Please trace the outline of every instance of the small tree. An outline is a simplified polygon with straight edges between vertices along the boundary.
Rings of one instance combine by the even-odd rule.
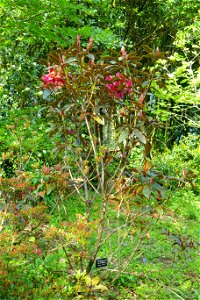
[[[73,256],[73,252],[76,248],[76,260],[68,265],[73,274],[78,270],[84,275],[91,273],[96,259],[100,252],[108,257],[109,268],[105,271],[117,271],[113,281],[124,271],[135,256],[141,241],[145,238],[149,238],[149,230],[156,211],[157,215],[165,198],[164,187],[165,176],[150,165],[149,158],[152,145],[152,135],[155,130],[156,124],[145,114],[145,108],[152,82],[162,83],[162,78],[157,77],[157,71],[154,67],[154,61],[162,55],[158,52],[154,53],[150,49],[147,54],[139,56],[135,53],[127,54],[123,46],[120,53],[113,56],[95,55],[90,52],[93,39],[90,39],[86,49],[81,49],[80,38],[78,36],[76,45],[65,51],[56,51],[49,54],[48,73],[42,77],[45,104],[48,108],[51,125],[50,136],[54,134],[60,136],[61,142],[57,144],[55,150],[63,153],[63,167],[68,173],[67,183],[79,197],[85,205],[86,213],[82,227],[87,233],[93,231],[89,238],[84,232],[80,239],[80,243],[76,242],[73,246],[68,245],[64,251],[69,261]],[[143,156],[139,167],[130,167],[130,157],[136,147],[143,147]],[[131,244],[131,253],[123,252],[123,246],[128,240]],[[64,195],[62,203],[67,208],[67,195]],[[79,279],[75,278],[78,285],[76,292],[81,292]],[[77,227],[80,222],[80,216],[78,216]],[[148,63],[150,67],[143,67]],[[145,216],[151,216],[148,220]],[[93,224],[96,217],[96,225]],[[93,213],[96,208],[97,214]],[[83,242],[84,236],[87,241]]]

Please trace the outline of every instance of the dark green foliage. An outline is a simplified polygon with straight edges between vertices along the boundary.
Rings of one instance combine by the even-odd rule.
[[[181,1],[171,0],[173,1],[151,0],[117,0],[113,2],[116,13],[120,20],[116,22],[118,32],[127,43],[132,45],[136,50],[144,44],[145,44],[155,48],[159,47],[163,50],[171,51],[173,48],[173,42],[176,37],[178,30],[182,29],[186,26],[192,24],[194,17],[197,15],[200,4],[199,0]]]

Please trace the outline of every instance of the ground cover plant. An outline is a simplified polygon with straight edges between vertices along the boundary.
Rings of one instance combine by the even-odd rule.
[[[148,114],[148,98],[152,84],[159,87],[163,86],[163,73],[160,77],[158,58],[164,58],[164,54],[146,47],[146,52],[140,56],[135,53],[127,53],[123,46],[120,53],[115,53],[109,56],[91,52],[92,38],[84,48],[78,35],[76,43],[67,50],[54,51],[49,54],[46,72],[42,77],[43,98],[42,107],[35,108],[25,123],[26,113],[13,117],[15,123],[11,125],[8,117],[1,130],[1,163],[0,194],[1,198],[0,215],[0,265],[0,295],[2,299],[158,299],[158,294],[161,299],[199,299],[199,277],[198,262],[199,232],[197,225],[199,220],[198,187],[198,168],[191,158],[191,152],[195,151],[195,158],[198,162],[199,149],[196,145],[192,151],[186,142],[182,144],[183,152],[187,149],[188,156],[183,157],[176,151],[164,157],[170,162],[164,167],[163,155],[159,158],[152,159],[154,131],[158,125]],[[191,167],[192,171],[186,168],[177,170],[170,160],[170,155]],[[95,266],[96,258],[107,258],[109,265],[100,269]],[[39,127],[41,133],[36,137],[35,132]]]

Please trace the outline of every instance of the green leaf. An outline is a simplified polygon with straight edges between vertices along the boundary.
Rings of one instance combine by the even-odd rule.
[[[48,89],[45,89],[43,93],[43,99],[48,100],[49,100],[49,96],[50,96],[52,92]]]
[[[104,118],[100,118],[99,116],[95,115],[91,116],[93,117],[93,119],[101,125],[105,125],[105,123]]]
[[[135,135],[139,140],[141,142],[144,144],[146,144],[147,141],[145,136],[140,130],[136,129],[134,129],[134,133]]]
[[[67,59],[67,61],[65,62],[70,63],[77,61],[77,57],[69,57],[71,58]]]
[[[92,55],[91,53],[86,56],[88,57],[92,60],[90,61],[94,61],[95,58],[93,54]]]
[[[87,286],[91,286],[92,284],[92,278],[88,275],[87,274],[84,278],[85,282]]]
[[[98,285],[92,288],[92,291],[96,291],[107,292],[108,290],[109,289],[105,286],[101,284]]]
[[[29,238],[30,243],[31,242],[35,242],[35,238],[36,237],[32,236],[30,237]]]
[[[158,213],[161,217],[164,213],[163,209],[161,208],[163,207],[158,206],[156,207],[155,208],[155,209]]]
[[[53,185],[48,184],[46,187],[47,190],[46,193],[48,195],[53,191],[54,187]]]
[[[150,186],[149,185],[145,185],[143,189],[143,194],[148,200],[150,198],[152,190]]]
[[[118,143],[120,143],[126,140],[129,134],[129,130],[127,129],[124,130],[120,133],[118,141],[120,142]]]
[[[81,293],[88,293],[90,290],[90,288],[86,286],[77,285],[76,288],[76,292]]]

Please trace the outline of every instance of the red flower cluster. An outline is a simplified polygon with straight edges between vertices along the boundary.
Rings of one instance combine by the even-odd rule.
[[[59,71],[54,68],[49,68],[48,74],[43,75],[42,78],[43,83],[42,85],[43,89],[49,88],[50,89],[60,89],[64,86],[66,82],[65,79],[66,79],[65,76],[61,75]]]
[[[120,73],[116,73],[116,77],[119,78],[115,81],[113,76],[108,76],[107,75],[106,80],[111,82],[106,84],[106,85],[110,91],[112,95],[120,99],[121,99],[126,95],[131,93],[133,85],[131,80],[127,78],[122,74]]]

